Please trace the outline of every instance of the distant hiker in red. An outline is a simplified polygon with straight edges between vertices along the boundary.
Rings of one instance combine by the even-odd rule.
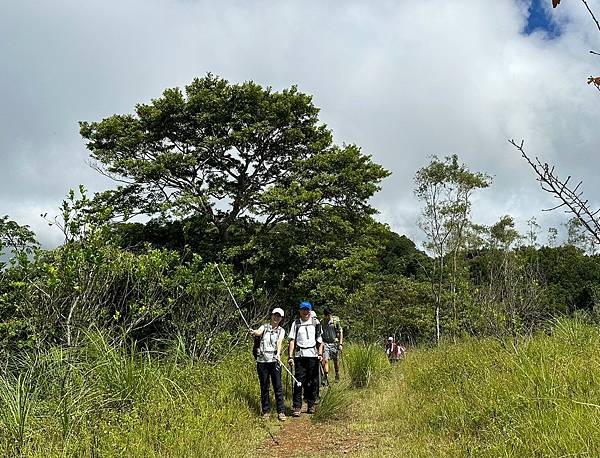
[[[290,339],[289,346],[289,364],[295,368],[295,376],[301,384],[294,384],[293,395],[293,417],[300,416],[303,394],[308,406],[307,413],[311,414],[315,412],[315,405],[317,398],[319,386],[319,368],[323,353],[323,346],[321,325],[318,319],[311,316],[312,304],[305,301],[300,304],[299,309],[300,318],[293,321],[288,337]]]
[[[284,311],[280,308],[275,308],[272,312],[270,323],[262,325],[257,330],[250,330],[251,335],[257,337],[261,337],[256,356],[257,366],[261,392],[261,403],[263,419],[269,419],[271,407],[270,405],[269,384],[270,380],[273,385],[273,389],[276,401],[278,414],[278,419],[282,421],[286,420],[283,395],[282,374],[281,362],[280,360],[283,340],[285,335],[285,331],[280,325],[284,316]]]
[[[403,357],[406,351],[405,347],[396,343],[393,337],[389,336],[386,347],[386,354],[388,358],[391,363],[395,363],[399,358]]]

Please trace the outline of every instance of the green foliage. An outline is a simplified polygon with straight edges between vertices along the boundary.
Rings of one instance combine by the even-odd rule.
[[[381,346],[371,344],[367,345],[354,345],[348,345],[344,352],[343,367],[349,377],[351,386],[360,388],[367,387],[373,383],[389,369],[390,365],[388,360]]]
[[[348,302],[348,307],[343,310],[345,315],[344,322],[351,328],[352,338],[356,341],[361,339],[367,342],[380,341],[383,336],[393,335],[400,336],[403,340],[415,343],[427,342],[434,338],[434,319],[433,310],[434,298],[429,284],[400,276],[389,275],[380,277],[375,281],[371,281],[351,296]]]
[[[97,195],[91,205],[94,211],[127,217],[140,213],[155,217],[145,228],[123,223],[114,231],[119,245],[138,248],[145,240],[160,248],[167,247],[186,254],[199,253],[207,260],[228,260],[241,271],[250,272],[255,284],[264,284],[279,302],[295,302],[301,297],[324,303],[340,303],[376,269],[381,248],[380,233],[371,216],[377,212],[368,201],[380,189],[379,184],[389,173],[354,145],[334,146],[330,130],[318,120],[319,109],[313,105],[311,97],[298,91],[296,87],[277,92],[251,82],[232,84],[209,73],[205,78],[196,79],[184,89],[166,89],[162,96],[148,104],[137,104],[134,115],[115,115],[98,122],[81,122],[81,133],[97,166],[113,177],[126,178],[131,184]]]
[[[24,359],[11,358],[8,373],[2,377],[0,387],[0,453],[4,456],[96,456],[197,456],[198,450],[209,451],[212,456],[242,456],[264,438],[257,419],[259,394],[254,365],[247,354],[230,356],[225,364],[211,365],[186,358],[174,360],[155,353],[141,352],[125,344],[110,344],[102,334],[89,333],[83,346],[65,351],[56,347]],[[27,367],[28,371],[21,376],[11,376]],[[32,384],[37,379],[45,383]]]
[[[596,317],[600,297],[598,293],[598,285],[600,281],[600,256],[587,256],[571,244],[554,248],[542,247],[537,254],[540,269],[544,274],[549,292],[548,297],[549,306],[559,313],[573,313],[577,311],[585,311]]]
[[[0,307],[4,301],[7,308],[4,322],[0,326],[7,349],[15,346],[14,341],[76,344],[81,337],[82,331],[93,325],[99,329],[142,341],[180,334],[196,356],[220,357],[216,336],[228,331],[231,339],[237,334],[239,316],[213,264],[204,262],[198,255],[189,256],[187,262],[176,252],[144,246],[135,253],[116,247],[102,230],[95,230],[92,225],[85,236],[72,238],[62,246],[52,251],[40,252],[34,261],[25,266],[17,266],[3,273],[6,279],[15,278],[21,281],[4,282],[4,295],[0,296]],[[253,294],[253,313],[263,314],[268,305],[262,303],[260,290],[253,289],[249,277],[235,278],[230,267],[222,265],[228,282],[243,307]],[[228,342],[220,347],[230,347]]]
[[[488,188],[492,178],[482,172],[471,172],[464,164],[460,164],[457,155],[447,156],[442,162],[434,155],[429,164],[418,170],[415,176],[415,195],[423,204],[419,225],[426,235],[426,248],[433,254],[434,260],[430,265],[429,277],[435,292],[436,340],[439,341],[441,336],[441,319],[442,309],[447,305],[443,303],[445,287],[450,290],[451,310],[453,317],[453,327],[458,328],[460,310],[457,298],[461,292],[457,289],[462,281],[461,254],[469,241],[468,230],[471,226],[470,219],[471,200],[474,190]]]
[[[26,430],[31,413],[35,391],[35,382],[32,378],[30,372],[24,372],[15,377],[11,380],[8,376],[0,376],[0,420],[3,431],[0,430],[0,439],[3,435],[9,448],[20,451],[24,445],[26,438]]]
[[[110,174],[128,178],[132,183],[97,197],[97,201],[119,213],[130,215],[139,212],[149,214],[168,214],[180,217],[201,215],[216,228],[220,242],[227,242],[232,227],[249,217],[267,229],[280,222],[306,218],[326,204],[373,213],[367,201],[378,188],[378,182],[388,174],[352,145],[341,148],[333,146],[331,132],[318,122],[318,109],[313,104],[310,96],[300,93],[296,87],[276,92],[253,83],[233,84],[210,74],[185,87],[185,94],[178,88],[165,90],[162,97],[154,100],[149,104],[138,104],[134,115],[115,115],[98,122],[81,122],[81,131],[93,158]],[[229,202],[225,209],[222,202]]]
[[[349,409],[352,402],[352,394],[348,385],[344,383],[337,383],[330,386],[325,390],[321,391],[318,408],[315,413],[311,416],[311,420],[316,423],[322,423],[334,420],[339,420],[347,417],[350,413]]]
[[[379,262],[383,274],[387,274],[400,275],[417,279],[422,281],[427,279],[427,273],[430,268],[430,258],[423,252],[417,249],[415,243],[404,235],[401,236],[390,230],[386,230],[384,234],[385,246],[382,251]]]
[[[5,250],[9,249],[11,256],[11,264],[18,262],[27,262],[27,257],[33,254],[34,250],[38,247],[38,243],[33,232],[26,225],[22,226],[14,221],[8,219],[7,215],[0,217],[0,270],[1,272],[7,264],[1,258],[5,253]]]

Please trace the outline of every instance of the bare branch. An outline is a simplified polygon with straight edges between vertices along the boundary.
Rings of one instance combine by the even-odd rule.
[[[597,27],[600,32],[600,24],[596,18],[594,14],[590,8],[586,0],[582,0],[588,11],[596,24]]]
[[[535,163],[526,153],[523,147],[524,141],[518,144],[513,140],[508,140],[520,153],[537,175],[537,180],[544,191],[548,192],[562,203],[550,209],[543,211],[551,211],[559,208],[566,207],[566,212],[574,215],[582,224],[585,229],[600,243],[600,222],[596,217],[600,209],[592,210],[587,199],[583,199],[583,192],[578,190],[583,182],[581,180],[572,190],[568,185],[571,176],[567,176],[566,180],[561,180],[554,172],[554,167],[550,168],[547,163],[542,164],[536,156]]]

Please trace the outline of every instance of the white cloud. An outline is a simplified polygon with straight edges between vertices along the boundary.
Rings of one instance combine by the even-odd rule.
[[[538,214],[541,208],[553,206],[552,199],[540,191],[533,174],[506,139],[525,139],[527,151],[557,165],[562,174],[580,177],[591,200],[598,202],[598,192],[591,187],[599,160],[595,157],[600,141],[596,126],[598,94],[584,83],[596,70],[599,59],[587,52],[597,46],[600,37],[589,15],[578,2],[566,2],[553,12],[564,33],[554,41],[539,33],[525,37],[521,32],[526,22],[527,2],[520,0],[481,1],[477,0],[437,0],[364,2],[276,1],[250,2],[154,1],[36,2],[28,0],[0,4],[0,56],[5,66],[0,78],[0,212],[33,226],[47,243],[57,243],[57,238],[37,216],[42,212],[54,213],[68,189],[84,182],[92,191],[106,187],[106,181],[87,167],[85,146],[78,134],[78,120],[96,120],[111,114],[132,111],[135,104],[159,96],[165,87],[181,86],[209,71],[235,82],[249,79],[280,89],[295,83],[322,108],[322,118],[333,130],[337,142],[356,143],[393,173],[373,201],[381,210],[380,218],[398,231],[414,238],[421,237],[415,224],[419,206],[412,193],[414,171],[427,164],[429,154],[458,154],[471,169],[495,175],[495,183],[478,196],[473,215],[488,225],[507,212],[522,222],[535,214],[541,221],[553,225],[560,215]]]

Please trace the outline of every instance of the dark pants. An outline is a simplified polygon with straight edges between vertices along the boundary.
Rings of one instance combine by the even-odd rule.
[[[269,388],[270,380],[272,381],[277,407],[278,413],[282,413],[285,411],[283,395],[282,377],[281,379],[282,372],[281,365],[277,362],[269,362],[271,363],[257,362],[257,371],[259,378],[261,394],[261,401],[262,413],[270,412],[270,403]]]
[[[318,395],[319,383],[319,360],[315,357],[294,357],[295,376],[302,385],[298,386],[294,383],[293,396],[293,408],[300,408],[302,404],[302,391],[304,391],[304,397],[309,407],[315,404]]]

